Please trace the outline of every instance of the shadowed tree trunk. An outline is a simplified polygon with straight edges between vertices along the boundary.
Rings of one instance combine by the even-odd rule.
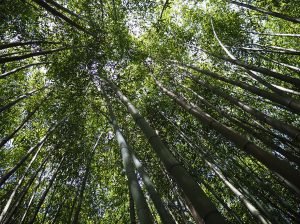
[[[232,213],[232,215],[239,224],[242,224],[243,223],[239,216],[226,204],[220,196],[218,196],[217,192],[211,187],[210,186],[208,183],[207,185],[204,181],[200,183],[206,187],[204,188],[207,188],[213,195],[222,205],[231,215]]]
[[[0,224],[116,223],[167,224],[284,223],[299,223],[300,173],[300,71],[298,64],[300,54],[297,11],[297,0],[282,1],[276,0],[261,1],[245,0],[178,1],[62,0],[27,0],[19,1],[3,0],[0,4],[0,210]],[[63,116],[67,116],[62,124],[57,125]]]
[[[53,224],[57,223],[56,220],[57,220],[59,216],[59,212],[60,213],[63,206],[64,201],[60,203],[58,208],[54,216],[52,223]]]

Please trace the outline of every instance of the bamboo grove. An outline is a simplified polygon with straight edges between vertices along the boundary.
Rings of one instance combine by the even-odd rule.
[[[0,223],[170,223],[205,223],[209,224],[230,223],[300,223],[300,57],[300,9],[298,0],[281,1],[229,0],[155,0],[140,1],[134,0],[2,0],[0,7]]]

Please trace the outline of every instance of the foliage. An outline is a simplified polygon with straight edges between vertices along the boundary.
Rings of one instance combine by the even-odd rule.
[[[183,188],[177,183],[138,126],[116,93],[110,82],[115,84],[147,120],[179,163],[184,167],[226,220],[231,223],[254,223],[262,217],[269,223],[299,223],[299,180],[300,104],[299,31],[299,24],[237,5],[230,1],[209,0],[199,1],[128,1],[54,0],[40,0],[10,1],[6,0],[0,6],[0,86],[0,136],[1,140],[0,159],[0,193],[1,223],[75,223],[75,213],[79,212],[79,223],[130,223],[130,211],[128,177],[122,165],[120,149],[116,141],[108,106],[111,105],[123,135],[149,175],[166,209],[177,223],[197,222],[197,216],[193,212],[194,204],[189,201]],[[285,164],[298,175],[299,179],[289,184],[290,179],[273,169],[272,164],[268,166],[269,157],[263,161],[254,156],[245,146],[241,149],[235,142],[210,123],[206,123],[190,112],[194,108],[216,121],[220,127],[224,125],[250,141],[271,157]],[[300,12],[297,1],[270,1],[242,1],[255,7],[296,18]],[[156,223],[163,223],[139,172],[135,172]],[[181,106],[160,88],[155,80],[159,81],[165,88],[175,93],[177,98],[194,106],[188,109]],[[258,216],[248,208],[249,204],[258,210]],[[221,78],[209,74],[205,71],[213,72]],[[279,74],[279,79],[269,74]],[[85,184],[82,196],[79,192]],[[234,104],[230,97],[239,102]],[[100,135],[100,142],[95,144]],[[1,182],[11,172],[9,177]]]

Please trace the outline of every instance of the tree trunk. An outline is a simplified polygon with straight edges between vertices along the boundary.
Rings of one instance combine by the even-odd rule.
[[[285,48],[279,49],[281,48],[268,49],[267,47],[263,48],[244,47],[238,47],[238,49],[242,49],[242,50],[258,52],[267,53],[275,53],[279,54],[296,55],[300,55],[300,51],[299,51],[292,49],[283,49]],[[273,47],[268,47],[271,48]]]
[[[4,146],[9,140],[13,138],[16,133],[27,123],[37,110],[36,108],[34,111],[30,112],[18,127],[10,134],[3,139],[2,140],[0,143],[0,148]]]
[[[45,172],[45,169],[47,168],[44,168],[40,175],[36,185],[34,189],[31,197],[27,205],[27,207],[21,219],[20,223],[24,223],[23,222],[25,219],[33,201],[37,191],[41,183],[42,178]],[[25,193],[23,194],[21,200],[20,198],[18,205],[22,201],[25,196],[25,195],[29,189],[35,178],[36,177],[32,177],[30,181],[27,185],[25,189],[26,189]],[[45,164],[46,164],[47,160],[46,159],[44,164],[43,162],[40,167],[42,169]],[[13,216],[14,212],[11,212],[11,217]],[[38,173],[39,172],[36,172],[36,176]],[[16,206],[15,208],[17,208]],[[8,218],[7,220],[9,220]],[[7,223],[9,223],[8,221]]]
[[[206,160],[205,159],[205,163],[209,165],[209,166],[225,184],[226,186],[230,188],[230,189],[244,204],[248,209],[253,216],[261,223],[265,224],[272,223],[264,217],[261,213],[238,189],[233,186],[221,172],[218,168],[211,163]]]
[[[141,163],[134,154],[132,151],[132,159],[135,166],[137,170],[142,178],[146,188],[153,203],[156,209],[159,214],[163,224],[175,224],[175,222],[172,217],[166,209],[158,193],[155,189],[154,185],[146,172],[143,167]]]
[[[80,219],[80,217],[79,217],[82,204],[83,200],[84,193],[86,186],[88,178],[90,174],[90,170],[94,154],[99,142],[101,135],[99,135],[97,140],[92,150],[91,154],[87,160],[85,173],[81,185],[79,196],[78,205],[76,210],[75,211],[74,218],[72,223],[74,224],[78,224]]]
[[[280,89],[277,88],[263,79],[257,75],[256,76],[255,72],[246,68],[244,68],[247,73],[248,74],[253,78],[263,85],[271,90],[276,93],[279,94],[285,95],[285,92],[284,92]],[[211,24],[214,35],[219,44],[229,57],[231,60],[235,60],[236,61],[237,59],[225,46],[218,37],[216,32],[215,31],[212,19],[211,20]]]
[[[191,104],[176,95],[172,92],[163,87],[161,83],[156,80],[157,84],[161,90],[189,113],[198,119],[205,124],[214,129],[220,133],[225,137],[231,141],[236,144],[236,146],[255,158],[271,170],[281,175],[294,186],[298,194],[300,194],[300,172],[294,169],[285,161],[280,160],[269,153],[260,148],[251,142],[246,138],[235,132],[235,131],[220,123],[209,115],[200,110],[197,106]]]
[[[198,144],[192,144],[190,138],[184,133],[183,132],[182,128],[180,127],[171,120],[161,113],[160,113],[162,117],[172,125],[175,129],[180,137],[192,148],[196,151],[200,151],[200,153],[205,157],[201,157],[203,161],[204,161],[206,157],[208,157],[213,160],[214,160],[215,156],[210,153],[210,152],[203,150],[203,146],[199,146]],[[269,185],[266,184],[266,181],[259,176],[256,176],[254,172],[246,166],[246,167],[241,166],[235,159],[231,158],[226,162],[233,163],[236,167],[236,169],[243,172],[243,176],[254,178],[255,182],[259,185],[261,189],[267,189],[275,195],[277,194],[271,189]],[[283,205],[288,212],[290,209],[290,213],[286,214],[293,219],[296,220],[297,215],[296,211],[291,211],[291,210],[288,205],[287,207],[285,201],[284,201],[280,198],[278,199],[280,199],[278,203],[279,204]],[[272,197],[269,195],[265,195],[266,191],[263,191],[261,196],[259,197],[263,197],[267,200]],[[209,185],[202,181],[201,183],[207,188],[211,188]],[[219,164],[221,162],[216,160],[215,164]],[[277,206],[277,208],[283,211],[284,212],[285,211],[281,208]],[[193,133],[196,131],[192,130],[190,131]],[[259,206],[262,210],[266,210],[260,207],[262,206]],[[198,178],[198,174],[196,174],[197,179]],[[269,215],[269,217],[273,217],[271,216]]]
[[[144,224],[153,223],[153,218],[141,188],[138,182],[138,180],[134,169],[130,152],[126,141],[119,128],[114,114],[111,106],[107,98],[107,103],[109,111],[111,122],[113,126],[115,132],[115,136],[120,148],[122,158],[123,166],[125,170],[126,175],[128,179],[128,183],[130,190],[131,193],[136,206],[137,213],[138,219],[139,220],[141,224]]]
[[[230,0],[230,3],[246,8],[259,12],[265,14],[270,15],[274,17],[281,18],[281,19],[295,23],[300,23],[300,19],[298,18],[296,18],[283,14],[271,11],[268,11],[264,9],[256,7],[256,6],[251,5],[243,3]]]
[[[34,162],[37,157],[37,156],[43,145],[44,141],[40,144],[40,145],[38,149],[28,165],[25,170],[24,173],[17,183],[6,204],[4,208],[1,213],[0,218],[0,223],[1,223],[4,217],[8,211],[13,200],[15,195],[17,192],[19,188],[22,184],[24,180],[26,175],[31,167],[32,163]]]
[[[16,68],[10,71],[4,73],[0,75],[0,79],[4,78],[19,71],[33,66],[45,64],[49,64],[45,62],[41,62],[39,63],[34,63],[26,65],[19,67]]]
[[[63,20],[73,27],[77,28],[78,30],[83,31],[83,32],[93,36],[93,34],[92,34],[83,27],[70,19],[66,16],[55,9],[49,5],[44,1],[40,0],[32,0],[38,5],[46,10],[56,17],[57,17]]]
[[[51,193],[51,196],[50,196],[48,204],[46,208],[45,209],[42,220],[41,219],[40,224],[44,224],[47,216],[51,207],[52,207],[52,202],[55,195],[58,189],[58,188],[56,185]]]
[[[207,70],[203,70],[193,66],[183,64],[184,67],[190,68],[196,71],[211,77],[218,80],[240,87],[246,90],[264,98],[268,99],[273,102],[276,103],[280,104],[286,107],[289,111],[294,112],[300,113],[300,101],[293,98],[285,95],[283,96],[266,91],[239,81],[228,79],[217,74],[213,72],[211,72]]]
[[[20,204],[23,200],[26,195],[27,194],[30,187],[33,183],[34,180],[38,174],[42,169],[44,165],[45,165],[49,158],[48,155],[43,161],[29,180],[22,191],[20,193],[18,196],[17,200],[14,203],[12,207],[9,211],[9,212],[5,217],[5,213],[4,216],[3,224],[6,224],[11,223],[10,221],[13,216],[17,210]]]
[[[14,47],[29,45],[40,44],[60,44],[57,42],[51,42],[39,40],[37,40],[35,41],[18,42],[13,42],[0,45],[0,50],[1,50]]]
[[[136,224],[136,217],[135,213],[134,202],[130,189],[128,189],[129,191],[129,206],[130,222],[132,224]]]
[[[272,62],[276,64],[287,68],[294,72],[298,73],[299,75],[300,73],[300,68],[295,66],[280,62],[270,58],[263,56],[265,55],[259,54],[258,55],[258,56],[264,59],[264,60]]]
[[[250,70],[258,72],[267,76],[269,76],[277,79],[291,84],[298,88],[299,88],[300,84],[300,79],[288,76],[277,72],[266,68],[264,67],[260,67],[253,65],[247,64],[237,59],[234,59],[215,54],[202,49],[199,49],[202,51],[216,58],[223,60]]]
[[[244,124],[252,128],[252,129],[256,129],[261,131],[272,138],[273,138],[281,142],[280,144],[282,143],[286,146],[290,148],[295,153],[299,152],[300,150],[299,146],[297,146],[297,144],[294,140],[293,142],[289,140],[280,134],[276,134],[270,130],[264,127],[259,123],[256,121],[255,120],[255,124],[250,123],[248,120],[242,119],[239,117],[235,117],[236,120],[238,120]]]
[[[61,210],[62,206],[64,202],[65,201],[61,202],[55,214],[52,222],[50,223],[54,224],[58,223],[56,221],[58,217]]]
[[[242,224],[243,224],[243,223],[239,216],[225,203],[223,199],[219,196],[215,190],[216,187],[214,185],[214,188],[213,188],[208,184],[204,181],[202,181],[201,184],[203,184],[210,192],[219,202],[227,211],[229,213],[234,217],[237,222],[237,223]]]
[[[126,96],[111,82],[107,81],[109,85],[114,91],[123,104],[127,107],[128,111],[134,119],[136,124],[140,127],[148,141],[163,163],[167,170],[187,197],[190,200],[198,214],[200,215],[206,224],[218,224],[225,223],[225,219],[223,217],[205,194],[191,176],[179,162],[175,158],[172,154],[163,143],[160,138],[156,133],[150,126],[146,120],[141,116],[139,112],[132,104]]]
[[[49,128],[49,129],[46,135],[34,146],[30,148],[27,152],[14,167],[13,167],[0,178],[0,187],[4,184],[7,179],[21,166],[23,165],[23,164],[34,151],[38,148],[38,152],[39,151],[45,142],[46,140],[49,136],[55,129],[57,126],[56,124],[53,128]]]
[[[52,5],[57,8],[69,14],[70,15],[74,16],[78,18],[80,18],[80,16],[73,12],[63,6],[59,4],[53,0],[44,0],[51,5]]]
[[[184,201],[185,201],[185,203],[189,210],[192,216],[193,217],[196,224],[205,224],[204,222],[197,212],[193,205],[187,197],[183,194],[180,196],[182,196]]]
[[[46,85],[45,87],[31,91],[21,96],[20,96],[16,99],[11,102],[0,108],[0,113],[4,111],[9,109],[10,107],[14,106],[14,105],[22,100],[27,98],[33,95],[37,92],[38,92],[47,88]]]
[[[40,179],[29,201],[27,205],[27,207],[21,219],[20,223],[26,223],[25,221],[30,208],[32,204],[38,189],[41,180]]]
[[[1,58],[0,59],[0,64],[3,64],[8,62],[19,61],[29,58],[38,56],[50,54],[61,51],[68,49],[70,49],[65,47],[63,48],[54,49],[48,50],[35,52],[27,54],[16,56]],[[3,75],[0,76],[3,78]]]
[[[230,183],[220,171],[220,172],[216,174],[221,178],[221,180],[225,182],[225,186],[226,184],[230,189],[239,198],[244,197],[242,201],[245,205],[251,214],[258,220],[263,223],[270,223],[263,216],[259,210],[249,201],[248,201],[242,193],[236,194],[240,191]],[[196,152],[200,152],[202,156],[201,159],[205,164],[209,165],[210,168],[215,168],[217,167],[213,165],[208,162],[207,158],[209,158],[213,161],[214,161],[213,156],[205,151],[202,146],[196,146],[191,143],[189,138],[179,129],[180,135],[191,148]],[[265,209],[260,206],[258,206],[260,210],[265,212]],[[248,191],[246,195],[251,196]],[[173,124],[174,125],[177,130],[179,128],[178,127]],[[214,163],[217,164],[217,162]],[[221,176],[218,175],[222,174],[221,175]],[[256,199],[253,200],[256,201]],[[198,178],[198,173],[197,176]]]
[[[261,133],[259,133],[245,125],[244,124],[244,123],[232,117],[226,112],[218,108],[207,101],[201,96],[192,90],[192,89],[182,86],[184,88],[191,92],[203,103],[214,110],[218,112],[218,113],[226,118],[250,134],[258,139],[262,142],[272,150],[276,151],[281,154],[287,159],[292,162],[295,162],[299,167],[300,165],[300,158],[297,157],[280,147],[280,146],[275,144],[264,135]]]
[[[189,73],[189,77],[197,83],[203,85],[215,93],[219,96],[227,100],[233,104],[239,107],[246,112],[250,114],[258,120],[267,124],[268,124],[274,128],[289,136],[294,140],[299,142],[300,140],[300,130],[297,128],[291,125],[273,118],[272,118],[256,109],[249,106],[240,101],[221,90],[207,83],[200,80],[193,75]]]
[[[252,32],[246,32],[249,33],[259,35],[271,36],[275,36],[290,37],[300,37],[300,34],[296,34],[284,33],[268,33]]]
[[[72,199],[72,204],[71,209],[68,215],[68,222],[66,223],[71,223],[72,221],[73,214],[76,203],[77,203],[78,197],[80,191],[79,187],[80,187],[82,186],[78,186],[78,188],[77,188],[75,196],[73,200]]]
[[[36,218],[37,214],[38,214],[41,207],[44,202],[45,199],[55,180],[57,176],[59,171],[60,171],[61,166],[65,158],[66,157],[63,157],[60,162],[56,170],[52,176],[47,186],[47,187],[43,193],[37,205],[36,206],[34,213],[33,211],[33,216],[28,223],[29,224],[33,224]]]

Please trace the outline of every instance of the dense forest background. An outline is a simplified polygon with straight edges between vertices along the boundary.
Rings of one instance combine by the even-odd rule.
[[[300,223],[300,218],[300,57],[300,6],[298,0],[200,0],[131,0],[1,0],[0,5],[0,217],[0,223],[187,223]]]

